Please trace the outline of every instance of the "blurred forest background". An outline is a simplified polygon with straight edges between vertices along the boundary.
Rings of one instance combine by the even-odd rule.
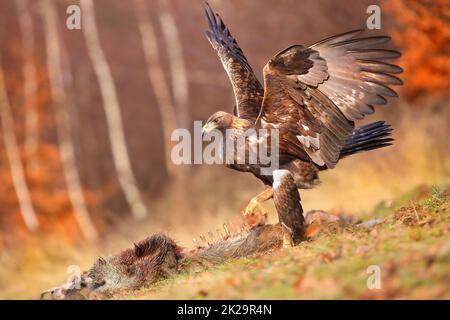
[[[34,297],[37,289],[54,284],[56,276],[64,278],[65,267],[72,263],[87,267],[93,260],[92,254],[122,247],[157,230],[168,232],[187,246],[190,239],[235,217],[251,197],[261,190],[262,185],[251,176],[217,166],[197,165],[177,167],[170,162],[170,134],[177,126],[192,129],[193,120],[204,120],[217,109],[232,111],[234,100],[232,89],[217,57],[204,35],[206,28],[202,0],[79,0],[1,0],[0,5],[0,262],[0,289],[6,297]],[[243,50],[261,80],[263,66],[276,52],[295,43],[307,45],[331,35],[366,26],[368,5],[380,4],[382,29],[371,32],[392,35],[394,47],[403,53],[400,64],[404,69],[400,98],[391,100],[365,122],[383,119],[394,125],[396,142],[392,147],[354,156],[341,162],[335,170],[322,174],[322,187],[301,193],[304,209],[332,209],[357,214],[369,210],[373,205],[419,185],[447,185],[450,179],[450,111],[448,102],[450,85],[450,2],[446,0],[397,1],[271,0],[210,0],[211,5],[222,17]],[[66,29],[67,7],[73,4],[81,5],[82,30]]]

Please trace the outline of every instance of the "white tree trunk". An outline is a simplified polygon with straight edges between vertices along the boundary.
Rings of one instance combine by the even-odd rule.
[[[153,26],[147,14],[147,9],[143,0],[135,0],[135,9],[138,21],[145,57],[147,64],[148,73],[157,101],[162,120],[163,133],[165,144],[165,152],[166,166],[170,175],[175,177],[175,167],[170,157],[171,151],[171,134],[176,128],[176,114],[169,87],[161,62],[157,40]]]
[[[137,218],[143,218],[147,213],[147,209],[142,199],[131,165],[128,153],[119,103],[116,90],[111,72],[106,60],[100,44],[98,32],[95,20],[95,12],[94,5],[92,0],[80,0],[82,12],[82,28],[86,41],[87,47],[99,84],[108,125],[109,135],[115,167],[118,175],[118,179],[133,214]]]
[[[25,152],[29,159],[33,159],[33,156],[37,149],[38,143],[38,113],[36,107],[36,102],[38,86],[37,81],[37,72],[34,60],[35,50],[32,16],[28,7],[31,3],[26,0],[17,0],[16,2],[19,19],[23,57],[24,100],[25,110],[25,139],[24,146]],[[33,162],[27,159],[27,167],[32,167]]]
[[[50,91],[53,102],[59,143],[59,150],[69,197],[74,210],[75,217],[80,228],[84,236],[87,240],[95,240],[97,237],[97,233],[86,206],[79,175],[77,169],[74,148],[70,128],[70,120],[65,106],[67,99],[63,81],[63,70],[61,54],[60,40],[58,34],[59,27],[57,13],[54,4],[51,0],[43,0],[42,6],[45,25],[47,64],[50,86]]]
[[[23,219],[28,230],[35,231],[38,229],[39,225],[35,212],[33,208],[28,187],[25,178],[24,171],[15,133],[14,119],[13,118],[5,84],[4,79],[3,70],[0,65],[0,115],[3,132],[3,138],[6,152],[11,169],[11,173],[14,186]]]
[[[162,10],[159,16],[161,27],[165,41],[169,58],[170,66],[172,90],[176,107],[178,111],[177,118],[181,126],[185,128],[189,127],[189,111],[188,107],[189,97],[189,86],[186,68],[183,53],[183,49],[177,25],[170,9],[170,0],[160,0],[160,5]]]

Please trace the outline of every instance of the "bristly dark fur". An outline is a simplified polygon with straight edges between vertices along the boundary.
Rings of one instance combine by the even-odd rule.
[[[171,241],[167,243],[169,238],[166,236],[162,234],[156,234],[136,244],[134,244],[134,252],[136,257],[140,258],[150,254],[154,254],[156,250],[167,247],[168,246],[176,246],[176,244]]]
[[[51,294],[50,299],[101,299],[110,298],[124,290],[137,290],[178,273],[183,272],[197,272],[217,263],[222,263],[227,260],[250,256],[254,254],[261,253],[280,248],[285,244],[287,229],[279,224],[268,224],[255,227],[250,230],[245,229],[215,242],[190,250],[185,249],[175,246],[175,241],[164,234],[153,235],[139,243],[151,243],[151,250],[155,255],[145,255],[139,258],[134,253],[134,248],[130,248],[111,256],[97,260],[92,267],[81,275],[81,282],[76,286],[72,283],[67,283],[61,286],[44,291],[41,298],[46,299],[45,294]],[[327,213],[322,211],[310,211],[305,216],[306,221],[310,224],[320,215],[320,221],[327,221]],[[357,220],[342,217],[339,223],[341,227],[357,224]],[[290,229],[294,226],[285,219],[282,224],[287,224]],[[286,201],[296,201],[295,197],[286,197]]]

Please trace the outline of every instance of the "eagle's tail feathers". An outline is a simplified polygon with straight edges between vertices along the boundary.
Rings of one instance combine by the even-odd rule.
[[[378,121],[354,129],[340,153],[340,159],[345,157],[359,152],[372,150],[392,145],[393,138],[390,137],[393,130],[391,126],[383,121]]]

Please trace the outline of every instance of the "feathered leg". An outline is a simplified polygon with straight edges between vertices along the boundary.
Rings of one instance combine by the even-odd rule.
[[[303,216],[303,210],[300,201],[300,196],[292,174],[287,170],[275,170],[273,176],[274,179],[273,184],[273,196],[275,207],[277,211],[280,223],[288,232],[292,239],[291,243],[296,244],[304,239],[305,227],[305,220]]]

